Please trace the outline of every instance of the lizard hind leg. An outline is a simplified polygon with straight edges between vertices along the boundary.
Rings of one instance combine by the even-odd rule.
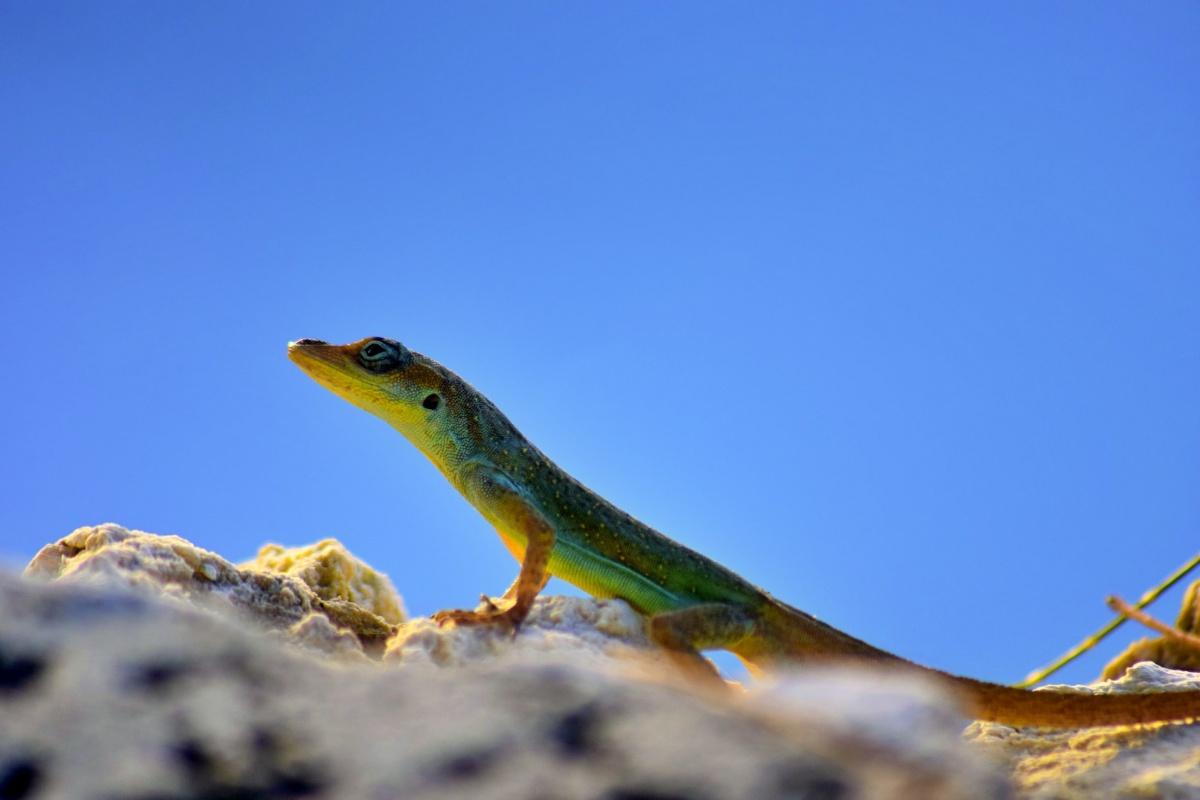
[[[756,621],[746,610],[732,605],[712,603],[696,605],[654,615],[648,620],[648,632],[652,641],[662,647],[676,664],[689,676],[709,683],[722,681],[714,666],[699,653],[705,649],[731,649],[756,631]]]

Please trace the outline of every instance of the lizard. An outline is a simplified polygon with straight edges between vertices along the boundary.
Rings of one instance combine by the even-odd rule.
[[[445,610],[433,615],[439,624],[493,624],[509,626],[515,633],[552,574],[599,598],[621,598],[646,617],[648,637],[691,673],[717,676],[702,650],[723,649],[733,652],[754,673],[779,665],[827,660],[852,660],[916,670],[947,686],[972,718],[1014,725],[1060,728],[1142,723],[1200,718],[1200,691],[1107,695],[1028,690],[956,675],[914,663],[861,640],[773,597],[732,571],[642,523],[572,477],[529,442],[491,401],[448,368],[388,337],[371,337],[340,346],[309,337],[288,343],[288,357],[321,386],[391,425],[421,451],[496,531],[520,565],[518,576],[497,604],[487,598],[474,610]]]

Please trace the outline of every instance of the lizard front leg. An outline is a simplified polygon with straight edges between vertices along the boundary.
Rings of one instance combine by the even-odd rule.
[[[435,613],[433,618],[440,626],[447,623],[468,624],[501,623],[517,628],[528,614],[536,597],[549,579],[549,561],[556,537],[555,529],[545,518],[503,474],[486,467],[476,467],[466,478],[469,499],[476,506],[524,539],[526,543],[519,575],[501,599],[510,602],[503,609],[485,596],[480,610],[446,610]]]
[[[480,599],[480,605],[484,607],[484,610],[498,610],[509,607],[516,599],[520,584],[520,577],[518,576],[498,599],[501,601],[502,605],[498,605],[495,599],[485,594],[481,594]],[[547,571],[536,594],[540,594],[545,587],[551,577],[550,573]]]

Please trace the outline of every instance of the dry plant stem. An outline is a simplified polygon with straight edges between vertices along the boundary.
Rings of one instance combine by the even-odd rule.
[[[1130,605],[1117,596],[1110,596],[1106,601],[1107,605],[1116,612],[1136,621],[1174,641],[1200,651],[1200,637],[1189,634],[1160,621],[1148,614]]]
[[[1044,680],[1089,650],[1126,621],[1127,617],[1119,616],[1085,639],[1047,666],[1032,672],[1023,680],[1013,685],[1020,688],[1027,688]],[[1200,563],[1200,554],[1197,554],[1158,585],[1142,595],[1134,609],[1142,609],[1149,605],[1163,593],[1180,581]]]

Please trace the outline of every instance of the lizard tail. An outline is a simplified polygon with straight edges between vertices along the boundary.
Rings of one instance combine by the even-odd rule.
[[[804,612],[777,602],[758,622],[769,631],[768,635],[748,638],[745,647],[736,651],[745,661],[759,667],[782,662],[854,661],[890,665],[919,672],[946,686],[959,700],[971,718],[1017,726],[1021,725],[1062,728],[1133,724],[1200,719],[1200,691],[1191,690],[1103,695],[1047,690],[1032,691],[955,675],[914,663],[848,635]]]
[[[1006,724],[1046,727],[1076,727],[1135,724],[1200,719],[1200,692],[1192,690],[1102,695],[1048,690],[1032,691],[928,670],[943,679],[948,679],[954,692],[959,695],[973,718]]]

